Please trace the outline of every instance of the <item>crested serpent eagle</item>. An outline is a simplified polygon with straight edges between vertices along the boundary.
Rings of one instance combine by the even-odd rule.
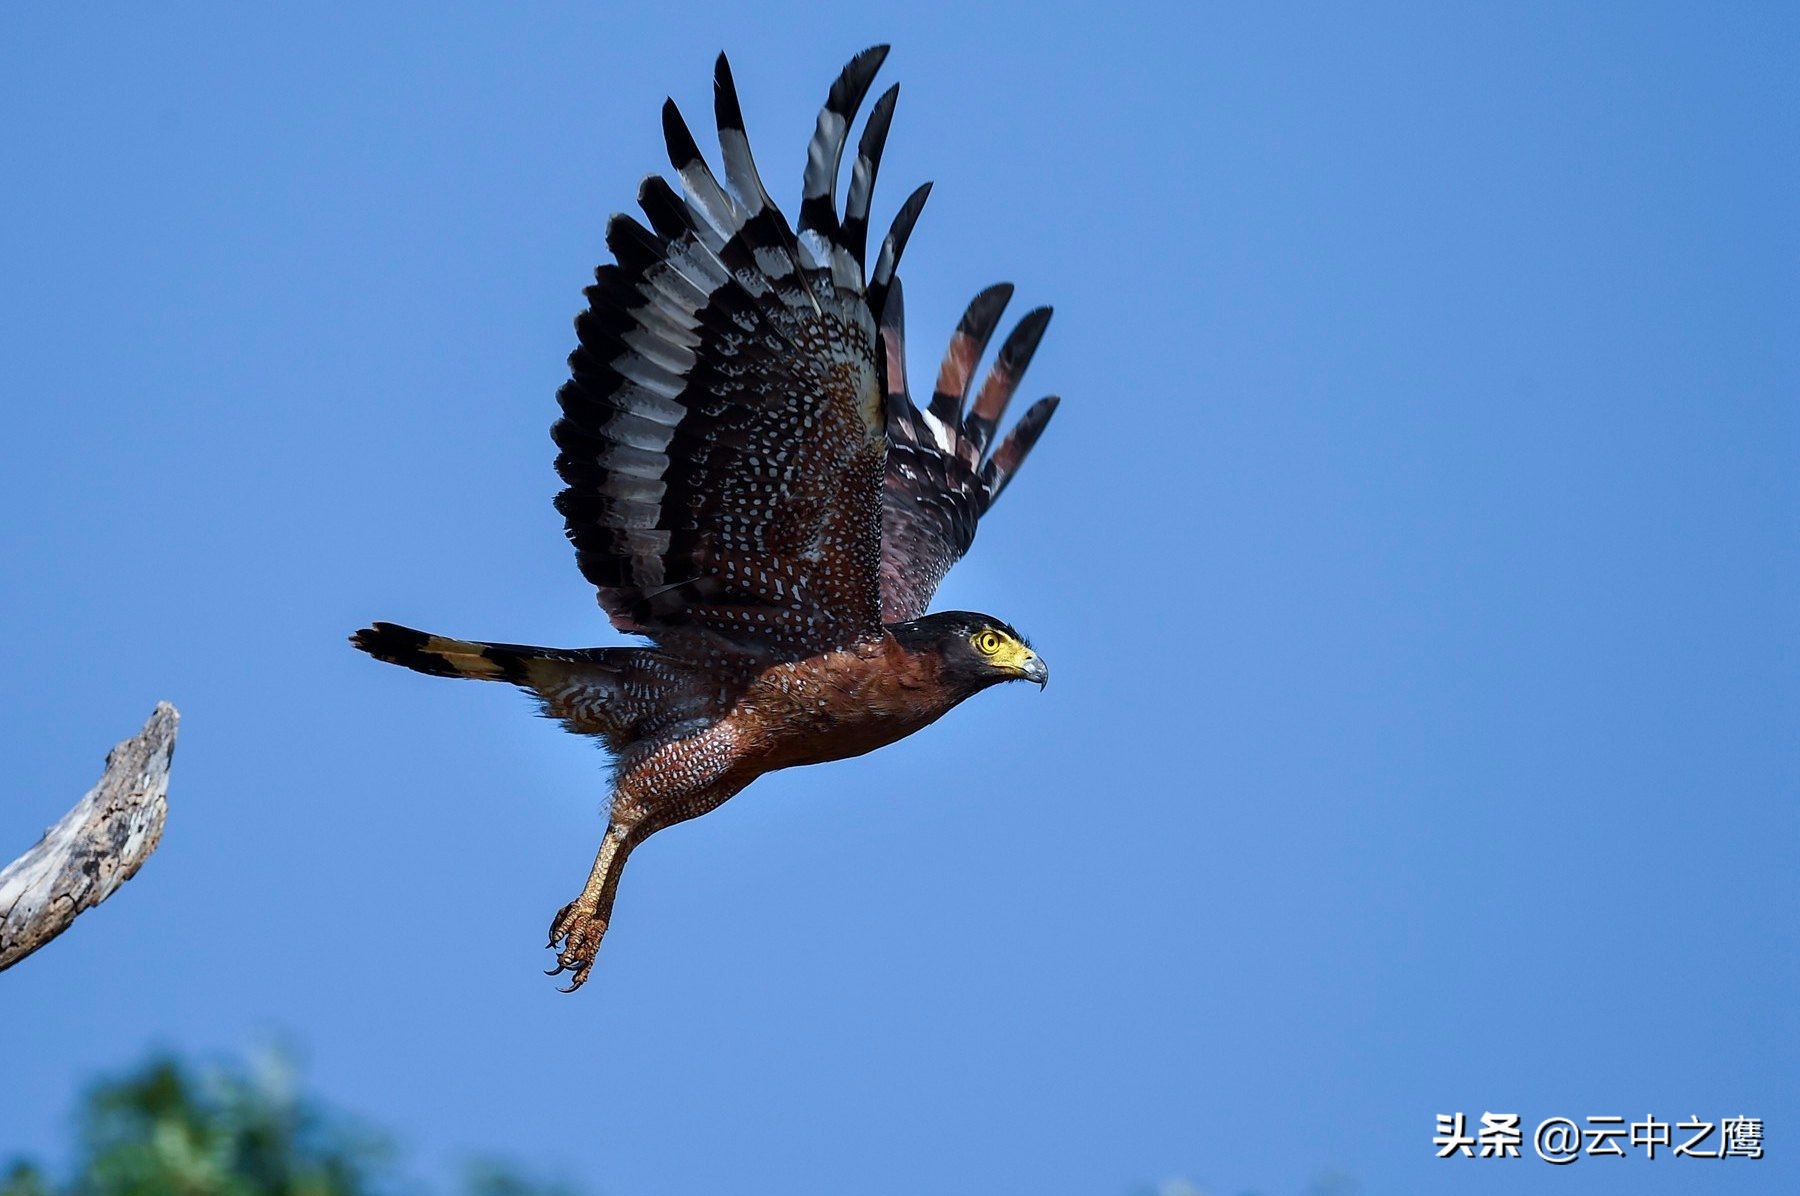
[[[862,129],[840,218],[837,180],[848,135],[887,47],[858,54],[834,81],[809,146],[797,231],[769,199],[751,155],[731,71],[721,55],[713,85],[724,182],[712,173],[673,100],[663,106],[663,129],[679,190],[652,174],[637,194],[649,227],[624,214],[611,217],[605,239],[616,261],[596,270],[553,431],[564,488],[556,500],[581,570],[616,629],[649,638],[649,646],[561,649],[456,640],[381,622],[354,635],[353,644],[378,659],[428,674],[508,682],[529,691],[572,732],[599,737],[615,756],[609,823],[585,888],[551,922],[550,945],[574,989],[586,981],[611,916],[620,871],[631,852],[656,831],[712,810],[765,772],[859,755],[913,733],[979,691],[1010,679],[1046,683],[1047,665],[1004,620],[965,611],[924,612],[933,593],[1051,418],[1057,399],[1040,399],[995,446],[995,430],[1047,325],[1049,308],[1031,310],[1007,338],[970,403],[972,377],[1013,289],[1002,283],[977,294],[958,324],[926,408],[915,407],[906,384],[899,260],[930,186],[907,197],[867,267],[870,199],[899,88],[881,94]]]

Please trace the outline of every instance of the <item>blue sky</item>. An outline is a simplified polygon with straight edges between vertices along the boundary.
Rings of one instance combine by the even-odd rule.
[[[1779,5],[1071,6],[418,6],[11,10],[0,39],[0,352],[7,363],[0,468],[7,772],[0,857],[23,849],[93,780],[104,751],[166,697],[184,712],[166,843],[127,890],[0,984],[0,1150],[62,1154],[79,1084],[161,1045],[208,1055],[289,1039],[325,1095],[396,1128],[429,1174],[496,1152],[606,1196],[861,1192],[1115,1194],[1181,1175],[1211,1193],[1293,1193],[1334,1172],[1373,1192],[1729,1193],[1796,1189],[1796,713],[1796,17]],[[937,184],[905,263],[914,372],[929,372],[963,301],[998,278],[1058,313],[1023,390],[1066,402],[939,603],[993,611],[1031,635],[1056,672],[1047,692],[1008,686],[876,756],[777,776],[637,854],[593,983],[570,999],[538,973],[549,915],[579,887],[598,837],[603,759],[500,687],[444,683],[372,664],[342,638],[374,617],[467,636],[553,644],[615,643],[559,532],[547,424],[604,222],[663,161],[656,109],[666,93],[703,118],[714,52],[729,50],[769,190],[792,209],[815,109],[843,59],[882,39],[903,90],[876,212],[928,177]],[[1766,1118],[1772,1156],[1759,1163],[1435,1161],[1434,1113]]]

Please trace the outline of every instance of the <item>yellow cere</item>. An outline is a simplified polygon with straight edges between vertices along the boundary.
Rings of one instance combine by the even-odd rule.
[[[998,667],[1022,673],[1035,655],[1022,641],[991,627],[978,632],[970,639],[977,651]]]

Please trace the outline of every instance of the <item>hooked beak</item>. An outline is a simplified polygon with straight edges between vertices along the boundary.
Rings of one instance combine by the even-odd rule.
[[[1046,663],[1035,652],[1031,652],[1020,666],[1019,676],[1023,679],[1037,683],[1041,690],[1047,686],[1049,671]]]

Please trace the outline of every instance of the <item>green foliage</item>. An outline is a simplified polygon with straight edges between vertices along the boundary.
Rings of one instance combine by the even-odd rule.
[[[74,1174],[59,1184],[30,1161],[18,1161],[0,1177],[0,1196],[426,1196],[420,1186],[401,1177],[395,1152],[385,1136],[313,1099],[299,1095],[293,1070],[275,1055],[252,1067],[197,1068],[173,1058],[156,1058],[130,1074],[96,1083],[86,1094],[80,1114],[79,1154]],[[501,1162],[479,1159],[468,1167],[458,1196],[580,1196],[573,1188],[529,1181]],[[1312,1185],[1305,1196],[1354,1196],[1355,1184],[1343,1175],[1330,1175]],[[1205,1191],[1181,1179],[1139,1190],[1142,1196],[1206,1196]]]
[[[79,1153],[74,1174],[59,1184],[29,1161],[16,1162],[0,1179],[0,1196],[418,1196],[418,1186],[404,1181],[397,1170],[395,1152],[386,1137],[298,1092],[291,1068],[273,1056],[254,1067],[196,1068],[172,1058],[157,1058],[124,1077],[102,1081],[87,1092],[80,1114]],[[570,1190],[533,1184],[500,1164],[482,1161],[469,1169],[463,1196],[575,1196]]]

